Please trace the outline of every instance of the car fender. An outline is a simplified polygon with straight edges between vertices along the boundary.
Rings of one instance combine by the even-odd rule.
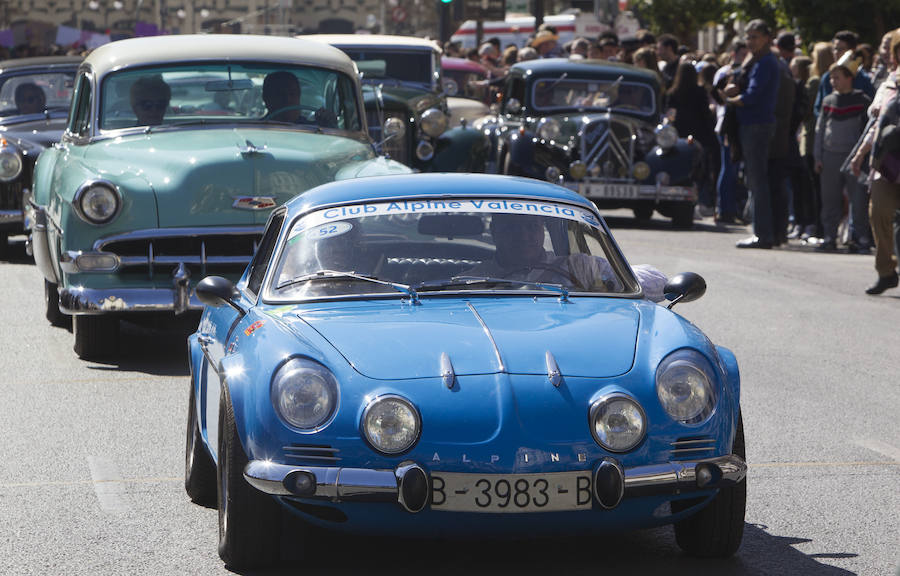
[[[435,155],[431,162],[430,170],[440,172],[485,172],[485,162],[488,156],[489,141],[483,132],[470,127],[459,126],[445,131],[437,140]]]
[[[731,393],[732,410],[736,422],[740,409],[740,391],[741,385],[739,369],[736,357],[730,349],[723,346],[715,346],[721,366],[726,376],[726,392]]]
[[[535,145],[531,133],[527,132],[523,134],[516,132],[506,141],[504,158],[509,157],[511,162],[516,166],[524,173],[530,175],[532,166],[534,161]],[[500,166],[501,173],[504,166]]]
[[[658,147],[654,147],[645,159],[651,169],[651,175],[654,176],[660,172],[665,172],[669,174],[669,183],[674,184],[684,184],[693,182],[695,174],[695,165],[700,160],[698,147],[686,141],[680,139],[673,148],[665,151]]]

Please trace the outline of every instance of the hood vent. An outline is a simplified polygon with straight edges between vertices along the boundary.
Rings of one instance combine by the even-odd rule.
[[[283,447],[285,457],[293,463],[300,462],[304,462],[320,464],[325,464],[337,462],[341,460],[337,455],[340,450],[327,446],[322,446],[298,444],[291,444]]]

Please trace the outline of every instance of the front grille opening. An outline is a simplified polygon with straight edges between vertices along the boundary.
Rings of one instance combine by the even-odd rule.
[[[342,459],[338,456],[339,450],[329,446],[325,446],[301,444],[291,444],[283,447],[285,457],[293,463],[300,462],[316,463],[321,465],[340,461]]]
[[[673,457],[676,459],[682,459],[703,458],[713,455],[716,449],[716,439],[708,436],[693,436],[680,438],[671,444]]]

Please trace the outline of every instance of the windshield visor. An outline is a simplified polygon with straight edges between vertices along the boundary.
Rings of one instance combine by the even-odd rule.
[[[482,199],[418,200],[349,205],[312,212],[292,224],[273,272],[265,299],[279,301],[366,294],[398,294],[413,289],[420,295],[452,291],[520,291],[577,292],[599,294],[636,294],[640,287],[614,248],[608,233],[593,213],[580,207],[547,202]]]
[[[188,123],[269,123],[283,125],[301,125],[352,131],[361,130],[356,88],[351,79],[335,71],[305,67],[294,67],[277,64],[252,64],[199,63],[186,65],[121,71],[107,76],[103,81],[101,95],[100,128],[106,130],[143,126],[161,126]]]
[[[624,110],[646,114],[655,113],[655,102],[653,90],[648,85],[615,80],[542,79],[534,82],[532,89],[532,99],[535,109],[545,111],[569,109],[588,110]]]

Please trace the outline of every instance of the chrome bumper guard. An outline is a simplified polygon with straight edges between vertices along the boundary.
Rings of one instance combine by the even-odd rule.
[[[31,231],[29,245],[37,267],[46,280],[54,284],[58,284],[58,280],[51,256],[48,238],[48,217],[45,210],[39,206],[31,203],[33,222],[31,226]]]
[[[382,470],[329,467],[308,467],[280,464],[269,461],[255,460],[248,463],[244,470],[244,478],[255,488],[270,495],[303,497],[329,500],[337,502],[348,500],[379,501],[398,501],[407,511],[415,512],[425,507],[431,494],[417,495],[415,489],[427,475],[418,464],[407,462],[402,464],[395,470]],[[678,461],[623,469],[617,465],[618,474],[624,475],[624,497],[654,494],[673,494],[735,485],[746,477],[747,465],[743,458],[733,454],[714,458],[692,461]],[[617,498],[612,505],[604,505],[604,499],[594,491],[603,508],[614,508],[619,502]],[[609,470],[610,459],[604,459],[595,468]]]
[[[576,192],[585,197],[593,199],[625,200],[644,201],[648,200],[657,202],[664,201],[681,201],[696,202],[698,198],[698,191],[693,187],[656,184],[657,185],[643,185],[623,183],[614,183],[588,180],[578,182],[565,182],[564,186]]]

